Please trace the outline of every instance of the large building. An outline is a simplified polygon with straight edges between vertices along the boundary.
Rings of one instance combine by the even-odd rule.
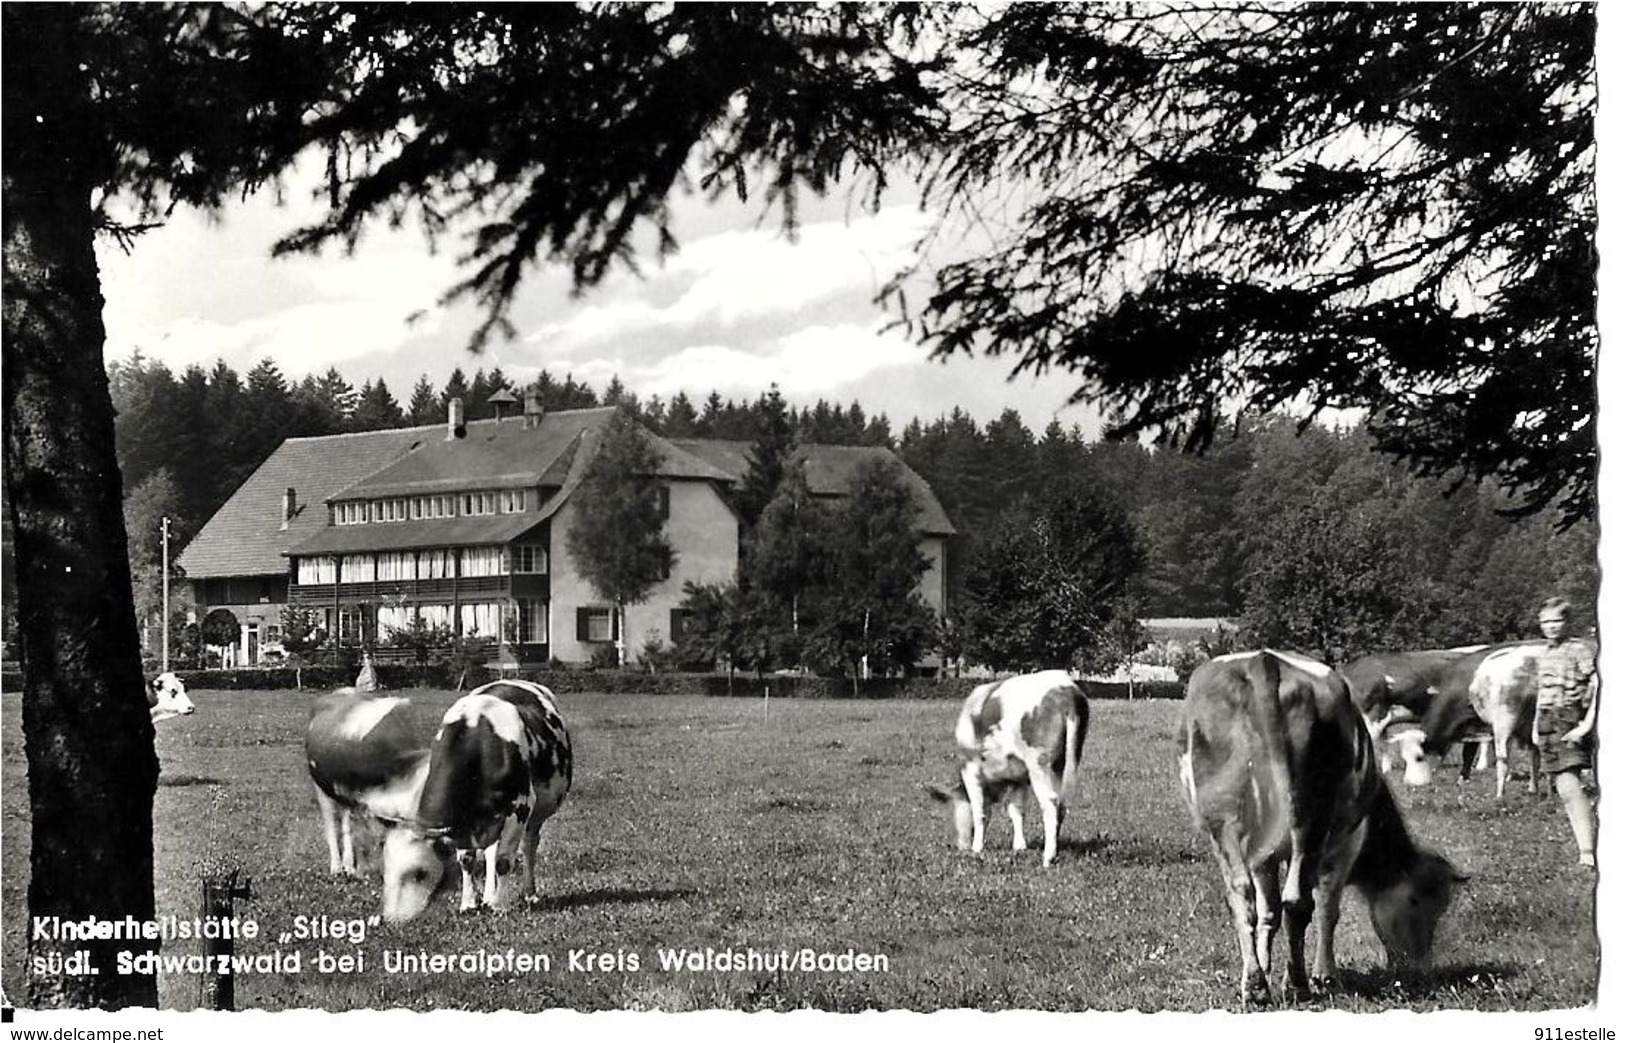
[[[490,643],[505,662],[588,662],[596,649],[615,643],[612,608],[577,571],[564,545],[575,514],[571,499],[615,409],[611,408],[545,412],[531,396],[521,416],[464,423],[461,401],[452,400],[445,425],[288,440],[244,483],[177,559],[193,589],[199,618],[224,611],[236,624],[237,640],[225,657],[232,664],[256,663],[281,644],[284,606],[302,606],[342,642],[372,644],[416,620]],[[676,566],[644,602],[627,608],[625,643],[630,659],[652,638],[668,644],[680,633],[684,584],[733,582],[739,558],[739,523],[727,493],[748,471],[750,446],[740,442],[664,438],[645,433],[661,459],[657,475]],[[921,581],[921,597],[940,614],[945,602],[945,545],[954,530],[928,485],[884,448],[803,446],[808,485],[817,497],[844,497],[861,462],[880,456],[897,463],[916,501],[922,551],[931,564]]]

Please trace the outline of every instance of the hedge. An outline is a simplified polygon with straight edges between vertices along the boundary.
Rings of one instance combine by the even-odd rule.
[[[602,670],[546,669],[523,671],[520,676],[544,685],[558,694],[601,692],[616,694],[694,695],[743,698],[767,698],[844,699],[926,699],[961,700],[985,678],[880,678],[859,682],[855,690],[851,679],[813,676],[775,675],[760,678],[740,672],[731,679],[722,674]],[[187,687],[200,690],[294,690],[296,674],[291,667],[257,667],[236,669],[176,670]],[[452,689],[457,680],[443,664],[415,665],[375,664],[380,684],[387,689],[427,688]],[[314,665],[298,671],[305,690],[324,690],[354,684],[356,669],[346,666]],[[1083,680],[1080,684],[1090,700],[1118,700],[1130,697],[1127,684]],[[1133,698],[1183,698],[1183,686],[1175,682],[1145,682],[1134,685]],[[496,677],[482,665],[470,668],[463,677],[463,688],[473,688]],[[21,678],[7,675],[4,691],[20,691]]]

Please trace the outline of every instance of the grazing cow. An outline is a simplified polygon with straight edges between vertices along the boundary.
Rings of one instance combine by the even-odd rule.
[[[305,741],[307,761],[323,823],[331,873],[360,876],[355,855],[354,825],[360,815],[378,824],[384,831],[383,886],[383,915],[392,922],[410,919],[425,907],[444,877],[443,852],[411,827],[429,765],[429,750],[413,728],[407,699],[374,696],[344,687],[313,700]]]
[[[1272,941],[1283,911],[1289,954],[1282,990],[1290,1000],[1311,988],[1304,961],[1305,934],[1312,916],[1318,928],[1313,980],[1317,988],[1331,985],[1336,969],[1333,946],[1343,886],[1352,883],[1364,896],[1390,969],[1427,966],[1437,922],[1449,903],[1453,883],[1460,879],[1445,859],[1415,846],[1377,765],[1370,736],[1339,675],[1323,664],[1292,654],[1267,650],[1222,656],[1199,667],[1190,679],[1179,729],[1179,767],[1184,796],[1199,827],[1208,834],[1225,884],[1243,959],[1242,1003],[1268,1004]]]
[[[1404,742],[1409,734],[1419,732],[1420,722],[1435,699],[1453,693],[1465,693],[1476,668],[1490,646],[1473,646],[1457,648],[1395,653],[1381,653],[1362,657],[1340,669],[1353,701],[1366,720],[1384,772],[1391,770],[1390,744]],[[1402,755],[1407,782],[1420,785],[1431,781],[1431,771],[1424,758]],[[1463,741],[1462,780],[1468,777],[1480,739],[1487,739],[1490,733],[1475,734],[1467,730],[1459,737]]]
[[[1539,754],[1530,742],[1536,698],[1538,661],[1544,642],[1515,642],[1494,647],[1481,656],[1464,688],[1454,686],[1434,703],[1420,721],[1418,732],[1402,738],[1401,751],[1407,762],[1425,764],[1427,756],[1442,750],[1459,736],[1487,726],[1493,739],[1496,758],[1496,798],[1503,798],[1510,771],[1510,754],[1514,744],[1529,750],[1531,762],[1527,791],[1535,794],[1538,782]]]
[[[1510,754],[1514,743],[1531,750],[1531,770],[1527,791],[1534,793],[1537,787],[1538,757],[1530,743],[1536,687],[1536,662],[1543,644],[1537,641],[1512,643],[1487,648],[1462,658],[1452,668],[1447,679],[1416,720],[1390,728],[1390,737],[1406,767],[1406,782],[1425,785],[1431,778],[1429,758],[1443,753],[1452,743],[1473,738],[1492,739],[1497,765],[1496,797],[1502,799],[1510,772]]]
[[[432,745],[428,773],[417,809],[416,826],[421,834],[446,842],[455,851],[463,874],[461,910],[477,909],[472,873],[477,855],[483,852],[485,865],[483,903],[490,908],[499,906],[499,880],[510,872],[516,850],[522,848],[523,862],[522,895],[527,904],[535,901],[536,850],[542,823],[557,811],[572,784],[573,760],[569,735],[549,689],[526,681],[510,680],[486,684],[458,700],[447,711]]]
[[[189,715],[195,712],[196,707],[189,697],[185,685],[174,672],[166,671],[153,679],[148,688],[147,699],[152,723],[178,716]]]
[[[1088,727],[1089,707],[1083,692],[1064,671],[1055,670],[1016,677],[976,687],[964,703],[955,728],[955,738],[964,761],[957,785],[953,789],[929,788],[933,796],[952,805],[959,849],[982,852],[987,807],[1004,799],[1014,832],[1013,850],[1026,849],[1021,796],[1030,789],[1039,807],[1044,825],[1043,866],[1050,866],[1056,858],[1058,830],[1064,816],[1064,798],[1074,779]]]

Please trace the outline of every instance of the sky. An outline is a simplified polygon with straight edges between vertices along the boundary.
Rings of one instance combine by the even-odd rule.
[[[615,376],[642,398],[685,392],[698,405],[713,389],[734,400],[753,400],[775,383],[792,405],[809,406],[821,399],[887,415],[898,434],[912,417],[928,421],[960,407],[983,424],[1013,407],[1036,434],[1055,418],[1094,437],[1100,426],[1095,410],[1065,404],[1075,384],[1062,374],[1008,379],[1010,363],[965,356],[937,363],[894,322],[898,316],[874,301],[881,287],[915,259],[915,244],[934,220],[905,188],[876,212],[853,202],[843,189],[825,199],[804,201],[794,241],[782,233],[778,213],[736,201],[678,197],[672,209],[680,251],[664,260],[640,258],[641,273],[618,270],[598,287],[573,297],[563,268],[536,266],[520,290],[513,315],[518,334],[510,340],[496,338],[476,357],[465,348],[479,314],[472,305],[440,306],[435,302],[456,280],[458,243],[448,239],[433,251],[417,229],[371,228],[352,256],[335,247],[317,256],[270,258],[275,239],[315,217],[304,189],[288,187],[281,202],[267,192],[213,215],[184,211],[139,239],[128,255],[107,241],[97,251],[103,275],[108,361],[127,358],[137,349],[178,373],[193,362],[210,369],[221,358],[241,374],[269,356],[292,381],[333,366],[355,386],[382,377],[403,405],[423,374],[439,389],[453,369],[500,368],[525,383],[544,368],[557,378],[570,374],[601,392]]]

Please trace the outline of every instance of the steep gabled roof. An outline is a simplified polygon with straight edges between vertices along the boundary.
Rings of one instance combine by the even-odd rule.
[[[864,462],[880,460],[897,466],[920,512],[918,522],[920,530],[929,535],[953,535],[956,531],[928,483],[888,448],[875,446],[839,446],[808,443],[799,446],[798,457],[805,461],[808,487],[815,496],[832,497],[849,495],[858,470]],[[750,467],[752,442],[706,439],[669,439],[672,443],[726,473],[732,482],[742,482]]]
[[[549,412],[533,427],[518,418],[469,422],[463,438],[447,439],[445,423],[410,428],[294,439],[284,442],[226,502],[176,560],[191,578],[284,574],[289,554],[399,549],[429,545],[504,543],[554,514],[581,479],[585,464],[614,411],[613,407]],[[538,488],[547,497],[537,513],[330,527],[325,504],[337,500],[405,496],[517,487]],[[728,482],[731,476],[702,458],[651,433],[649,437],[662,458],[657,474],[665,478]],[[287,488],[295,488],[298,511],[286,530],[281,527],[282,497]]]
[[[480,489],[530,487],[561,482],[545,483],[544,478],[568,467],[568,457],[583,435],[604,425],[616,411],[610,408],[550,412],[534,427],[519,419],[489,420],[467,423],[465,437],[447,439],[441,426],[436,437],[425,440],[408,454],[336,492],[331,499],[340,500],[419,495]]]
[[[327,526],[326,500],[364,476],[393,462],[417,444],[444,431],[443,424],[394,430],[286,440],[231,496],[176,559],[191,579],[232,576],[285,574],[287,567],[284,552]],[[282,496],[289,487],[295,490],[297,510],[287,529],[281,529]]]

